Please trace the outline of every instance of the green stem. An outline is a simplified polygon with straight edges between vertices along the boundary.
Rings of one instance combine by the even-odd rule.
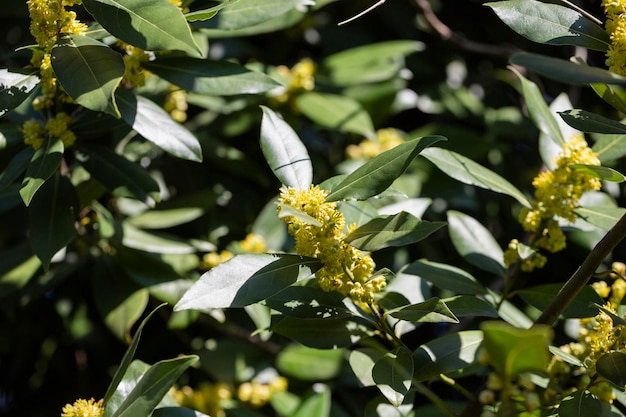
[[[603,260],[608,256],[615,247],[626,235],[626,215],[624,215],[607,233],[596,245],[579,267],[559,291],[552,302],[535,322],[535,324],[547,324],[551,325],[557,320],[560,315],[576,296],[587,284],[589,280]]]
[[[601,26],[604,25],[602,21],[580,7],[567,0],[561,0],[561,2],[580,13],[597,24]]]

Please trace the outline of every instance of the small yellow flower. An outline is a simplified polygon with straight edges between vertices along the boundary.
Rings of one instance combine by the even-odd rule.
[[[347,157],[353,159],[360,158],[371,159],[378,155],[403,143],[404,141],[397,130],[392,128],[384,128],[386,129],[381,129],[376,132],[376,139],[365,139],[357,145],[349,145],[346,149],[346,153]]]
[[[31,119],[23,123],[22,128],[22,132],[24,139],[24,144],[32,146],[36,150],[42,146],[44,142],[44,130],[40,123],[34,119]]]
[[[104,409],[102,406],[102,401],[97,402],[92,398],[88,400],[79,399],[72,404],[73,405],[68,404],[63,407],[61,417],[104,417]]]
[[[284,91],[275,98],[279,103],[285,103],[290,101],[303,92],[312,91],[315,86],[315,80],[314,76],[316,68],[314,62],[310,58],[306,58],[295,64],[290,70],[287,66],[282,66],[277,67],[278,74],[286,80],[286,87]]]
[[[611,72],[622,75],[626,75],[626,2],[623,0],[603,0],[602,5],[605,10],[605,14],[607,18],[605,25],[606,31],[610,34],[611,43],[606,55],[607,57],[606,64]]]

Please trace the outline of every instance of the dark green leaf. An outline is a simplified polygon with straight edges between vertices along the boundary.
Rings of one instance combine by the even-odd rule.
[[[28,210],[30,225],[30,240],[35,253],[45,267],[48,267],[53,256],[73,240],[76,235],[74,222],[78,212],[77,197],[74,188],[68,179],[57,174],[46,181],[39,191],[32,200]]]
[[[146,63],[144,67],[164,79],[184,89],[201,94],[220,96],[221,95],[254,94],[266,92],[280,85],[268,76],[262,73],[248,69],[240,65],[226,61],[212,61],[187,57],[177,57],[161,59]]]
[[[13,72],[6,69],[0,69],[0,117],[5,116],[3,115],[17,107],[28,98],[36,86],[38,85],[39,79],[35,74],[25,74],[17,72]]]
[[[604,163],[616,160],[626,155],[626,135],[598,135],[596,141],[592,147],[592,149],[597,155],[600,161]]]
[[[310,92],[302,94],[298,97],[296,102],[299,110],[306,116],[321,126],[338,131],[359,134],[371,138],[375,136],[373,123],[369,115],[357,100],[350,97],[323,93]]]
[[[376,362],[372,370],[372,377],[381,392],[393,406],[399,407],[402,403],[406,394],[408,393],[412,383],[413,373],[413,358],[410,351],[403,347],[399,347],[387,353]]]
[[[596,363],[596,370],[599,375],[605,378],[622,391],[626,385],[626,354],[618,351],[614,351],[606,353],[599,358]]]
[[[284,289],[298,280],[310,277],[312,273],[320,267],[320,262],[312,258],[305,258],[295,255],[246,254],[236,256],[226,262],[215,267],[203,275],[185,294],[175,307],[176,311],[191,309],[203,309],[233,307],[242,307],[265,299]]]
[[[498,312],[492,304],[478,297],[467,295],[460,295],[443,299],[442,300],[455,317],[467,317],[465,316],[473,317],[475,316],[480,317],[491,317],[495,318],[499,317]]]
[[[138,133],[165,151],[180,158],[198,162],[202,161],[202,151],[198,139],[187,129],[173,120],[162,108],[144,97],[135,95],[128,91],[117,91],[116,96],[119,109],[124,120]]]
[[[433,262],[426,260],[419,260],[409,265],[400,272],[407,274],[415,275],[423,280],[431,283],[436,287],[447,290],[453,291],[458,294],[486,294],[488,290],[471,275],[462,269],[449,265]]]
[[[331,392],[328,386],[324,385],[317,385],[314,390],[305,395],[298,407],[289,417],[331,417]]]
[[[606,308],[602,305],[597,303],[593,303],[593,306],[610,317],[613,322],[614,327],[615,326],[619,325],[621,326],[626,325],[626,319],[622,317],[617,315],[617,314]]]
[[[344,296],[337,292],[328,292],[324,291],[319,288],[302,286],[291,286],[270,297],[266,301],[266,305],[274,310],[279,311],[285,315],[301,318],[309,318],[332,319],[344,318],[353,316],[353,314],[343,303]]]
[[[509,0],[497,2],[486,3],[486,6],[491,7],[502,21],[519,34],[535,42],[556,45],[568,45],[579,46],[600,51],[607,51],[611,41],[606,31],[601,27],[584,17],[579,13],[569,8],[555,4],[548,4],[534,0]]]
[[[604,181],[615,182],[624,182],[626,178],[624,175],[613,169],[608,167],[593,165],[575,164],[571,164],[567,166],[574,170],[599,179]]]
[[[498,275],[503,275],[506,269],[503,263],[503,253],[500,247],[490,232],[475,219],[460,212],[454,211],[448,211],[448,218],[450,238],[457,251],[463,256],[466,261],[479,268]]]
[[[37,257],[33,255],[33,251],[28,241],[4,249],[0,255],[0,300],[6,299],[22,289],[30,280],[41,267],[41,263]]]
[[[301,0],[239,0],[228,4],[219,11],[218,15],[208,21],[198,22],[193,26],[198,27],[231,31],[249,28],[282,15],[299,6],[305,5],[307,1]]]
[[[33,156],[34,152],[31,146],[23,149],[14,156],[0,175],[0,191],[4,189],[11,184],[26,171]]]
[[[562,112],[558,112],[563,120],[576,129],[583,132],[610,134],[626,134],[626,125],[608,118],[583,110],[577,109],[574,109]]]
[[[26,206],[29,206],[35,194],[39,189],[59,168],[63,159],[64,147],[60,139],[54,140],[47,140],[34,154],[29,164],[23,181],[20,190],[20,194]]]
[[[177,407],[171,406],[169,407],[160,407],[155,409],[151,416],[154,417],[212,417],[207,415],[196,410],[191,409],[182,407]]]
[[[597,416],[608,417],[614,415],[610,413],[609,404],[603,402],[587,391],[580,389],[570,396],[565,398],[558,407],[558,413],[559,417],[582,417]]]
[[[124,269],[125,274],[141,287],[145,288],[160,284],[177,280],[182,278],[181,274],[176,271],[173,266],[159,255],[129,248],[120,245],[116,247],[116,259],[120,262]]]
[[[125,66],[121,55],[102,43],[87,36],[65,34],[60,36],[51,53],[51,61],[55,74],[63,88],[77,103],[93,111],[105,112],[119,118],[120,114],[115,99],[114,92],[125,73]]]
[[[130,161],[124,157],[103,146],[93,145],[81,147],[81,151],[86,155],[86,158],[82,158],[81,163],[90,174],[107,188],[119,196],[132,197],[151,205],[160,200],[159,187],[156,181],[139,165]]]
[[[328,201],[336,201],[344,199],[351,199],[363,200],[379,194],[387,189],[406,169],[414,158],[427,147],[439,141],[447,139],[441,136],[428,136],[408,141],[378,155],[354,171],[333,187],[326,199]]]
[[[229,5],[240,0],[226,0],[221,3],[213,7],[205,9],[195,11],[185,14],[185,18],[190,22],[201,21],[207,20],[213,18],[220,10]]]
[[[591,287],[587,286],[582,289],[573,301],[569,303],[563,313],[563,317],[568,318],[579,318],[592,317],[597,314],[597,309],[590,304],[597,303],[602,304],[602,299]],[[542,311],[553,301],[556,295],[561,288],[563,284],[542,284],[544,285],[535,286],[520,290],[517,293],[525,302]]]
[[[291,127],[276,113],[267,107],[262,106],[263,116],[261,127],[261,148],[264,156],[270,167],[279,180],[286,186],[295,188],[299,190],[303,190],[308,188],[312,182],[313,170],[309,155],[305,147]]]
[[[344,319],[329,320],[325,319],[303,319],[287,316],[281,318],[277,323],[272,326],[271,330],[278,334],[282,335],[306,346],[321,349],[331,349],[339,347],[349,347],[356,343],[362,338],[371,336],[373,333],[363,326],[355,322]]]
[[[132,45],[145,50],[179,50],[184,51],[191,55],[200,56],[201,52],[194,40],[184,15],[177,7],[169,2],[157,0],[85,0],[82,4],[93,17],[110,33],[116,37]]]
[[[443,301],[436,297],[430,299],[423,302],[402,307],[388,312],[389,315],[395,318],[412,322],[433,322],[437,323],[441,322],[458,323],[458,320]]]
[[[325,350],[311,348],[301,345],[293,344],[288,346],[280,352],[276,360],[276,364],[277,368],[282,374],[302,380],[311,381],[316,381],[332,379],[338,375],[341,369],[344,359],[344,349]]]
[[[419,347],[413,354],[414,364],[414,376],[416,381],[424,381],[437,377],[439,374],[462,370],[476,363],[477,353],[483,339],[483,335],[481,331],[475,330],[448,334],[438,338]]]
[[[463,183],[473,185],[496,192],[508,195],[514,198],[526,207],[530,207],[530,204],[525,195],[508,181],[499,175],[466,157],[449,150],[438,148],[430,148],[425,150],[420,154],[433,163],[438,168],[451,177]]]
[[[418,242],[446,225],[446,222],[433,222],[423,221],[416,217],[406,212],[402,212],[398,214],[376,218],[352,231],[344,240],[357,248],[366,251],[376,251],[388,247],[403,246]]]

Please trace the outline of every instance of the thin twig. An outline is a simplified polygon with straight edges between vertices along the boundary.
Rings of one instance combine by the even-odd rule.
[[[580,266],[563,286],[552,301],[535,322],[535,324],[546,324],[551,325],[557,320],[560,315],[576,296],[587,284],[592,275],[601,263],[622,240],[626,235],[626,215],[624,215],[607,233],[596,245]]]
[[[340,26],[351,22],[361,17],[369,12],[385,3],[386,0],[379,0],[379,1],[366,9],[365,10],[350,18],[338,23],[338,26]]]
[[[597,24],[602,26],[603,22],[602,21],[580,7],[567,0],[561,0],[562,3],[575,10],[584,16],[591,20]]]

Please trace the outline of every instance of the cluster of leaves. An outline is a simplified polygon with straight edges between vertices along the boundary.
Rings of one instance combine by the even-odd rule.
[[[48,391],[44,412],[31,405],[30,414],[55,412],[78,397],[103,397],[106,416],[201,416],[203,412],[180,407],[168,391],[175,383],[197,387],[203,382],[236,384],[281,375],[289,377],[289,391],[275,394],[260,411],[232,398],[220,404],[228,416],[454,415],[482,410],[477,397],[491,371],[510,381],[530,371],[546,390],[549,352],[574,365],[583,365],[550,344],[572,336],[532,322],[554,302],[571,268],[557,264],[552,282],[535,285],[543,275],[521,280],[520,270],[504,266],[502,244],[520,232],[511,213],[532,205],[527,193],[529,172],[547,165],[572,133],[589,133],[603,166],[572,166],[607,182],[622,182],[617,163],[626,153],[623,123],[573,106],[564,92],[548,105],[538,85],[517,71],[509,82],[518,88],[529,117],[539,130],[539,154],[526,166],[515,160],[516,149],[497,138],[522,142],[535,133],[516,107],[490,108],[468,87],[449,78],[432,90],[427,75],[409,60],[425,45],[414,40],[368,38],[358,47],[333,35],[340,29],[324,27],[325,9],[348,14],[356,11],[331,1],[269,0],[184,1],[181,9],[165,0],[85,0],[76,9],[90,28],[85,35],[60,35],[52,51],[53,74],[72,100],[70,129],[78,136],[74,146],[65,148],[60,140],[49,139],[37,151],[23,144],[20,125],[39,114],[31,105],[38,92],[38,74],[15,67],[0,70],[0,160],[6,163],[0,174],[0,278],[1,356],[0,411],[21,413],[33,394]],[[298,256],[276,211],[275,197],[280,185],[303,189],[318,182],[354,228],[345,242],[372,255],[388,285],[368,308],[318,286],[313,274],[322,266],[317,259]],[[563,6],[531,0],[509,0],[487,4],[504,23],[532,41],[549,45],[572,45],[604,53],[611,41],[605,31],[578,12]],[[562,83],[588,85],[616,111],[626,113],[625,79],[577,60],[566,61],[539,54],[519,53],[510,62]],[[624,216],[615,188],[586,195],[575,212],[580,219],[568,228],[579,249],[589,249]],[[612,351],[596,372],[614,385],[617,398],[612,409],[582,388],[562,400],[558,408],[528,411],[529,415],[624,415],[623,365]],[[295,39],[321,36],[328,30],[332,43],[316,42],[314,88],[290,91],[284,64],[294,64],[300,46],[293,40],[282,53],[264,47],[270,36]],[[404,143],[369,160],[345,160],[344,149],[364,137],[376,141],[376,130],[395,122],[408,132]],[[151,52],[143,66],[151,74],[144,87],[123,85],[124,63],[117,40]],[[603,300],[588,286],[563,308],[561,318],[595,317]],[[185,91],[189,122],[179,123],[162,107],[171,91]],[[227,246],[240,254],[205,273],[201,256]],[[249,232],[263,237],[270,253],[243,253],[236,243]],[[138,343],[147,320],[153,315],[164,331]],[[417,108],[440,116],[417,126],[412,112]],[[498,409],[501,416],[513,413],[514,404],[504,395]],[[65,367],[72,369],[76,381],[59,383]],[[384,5],[396,17],[406,18],[406,8]],[[294,207],[287,214],[314,222]],[[256,48],[264,53],[246,55],[232,51]],[[364,34],[372,26],[364,16]],[[106,373],[122,357],[113,375]],[[153,309],[163,302],[176,307]],[[131,339],[131,329],[144,317]],[[441,50],[429,56],[441,60]]]

